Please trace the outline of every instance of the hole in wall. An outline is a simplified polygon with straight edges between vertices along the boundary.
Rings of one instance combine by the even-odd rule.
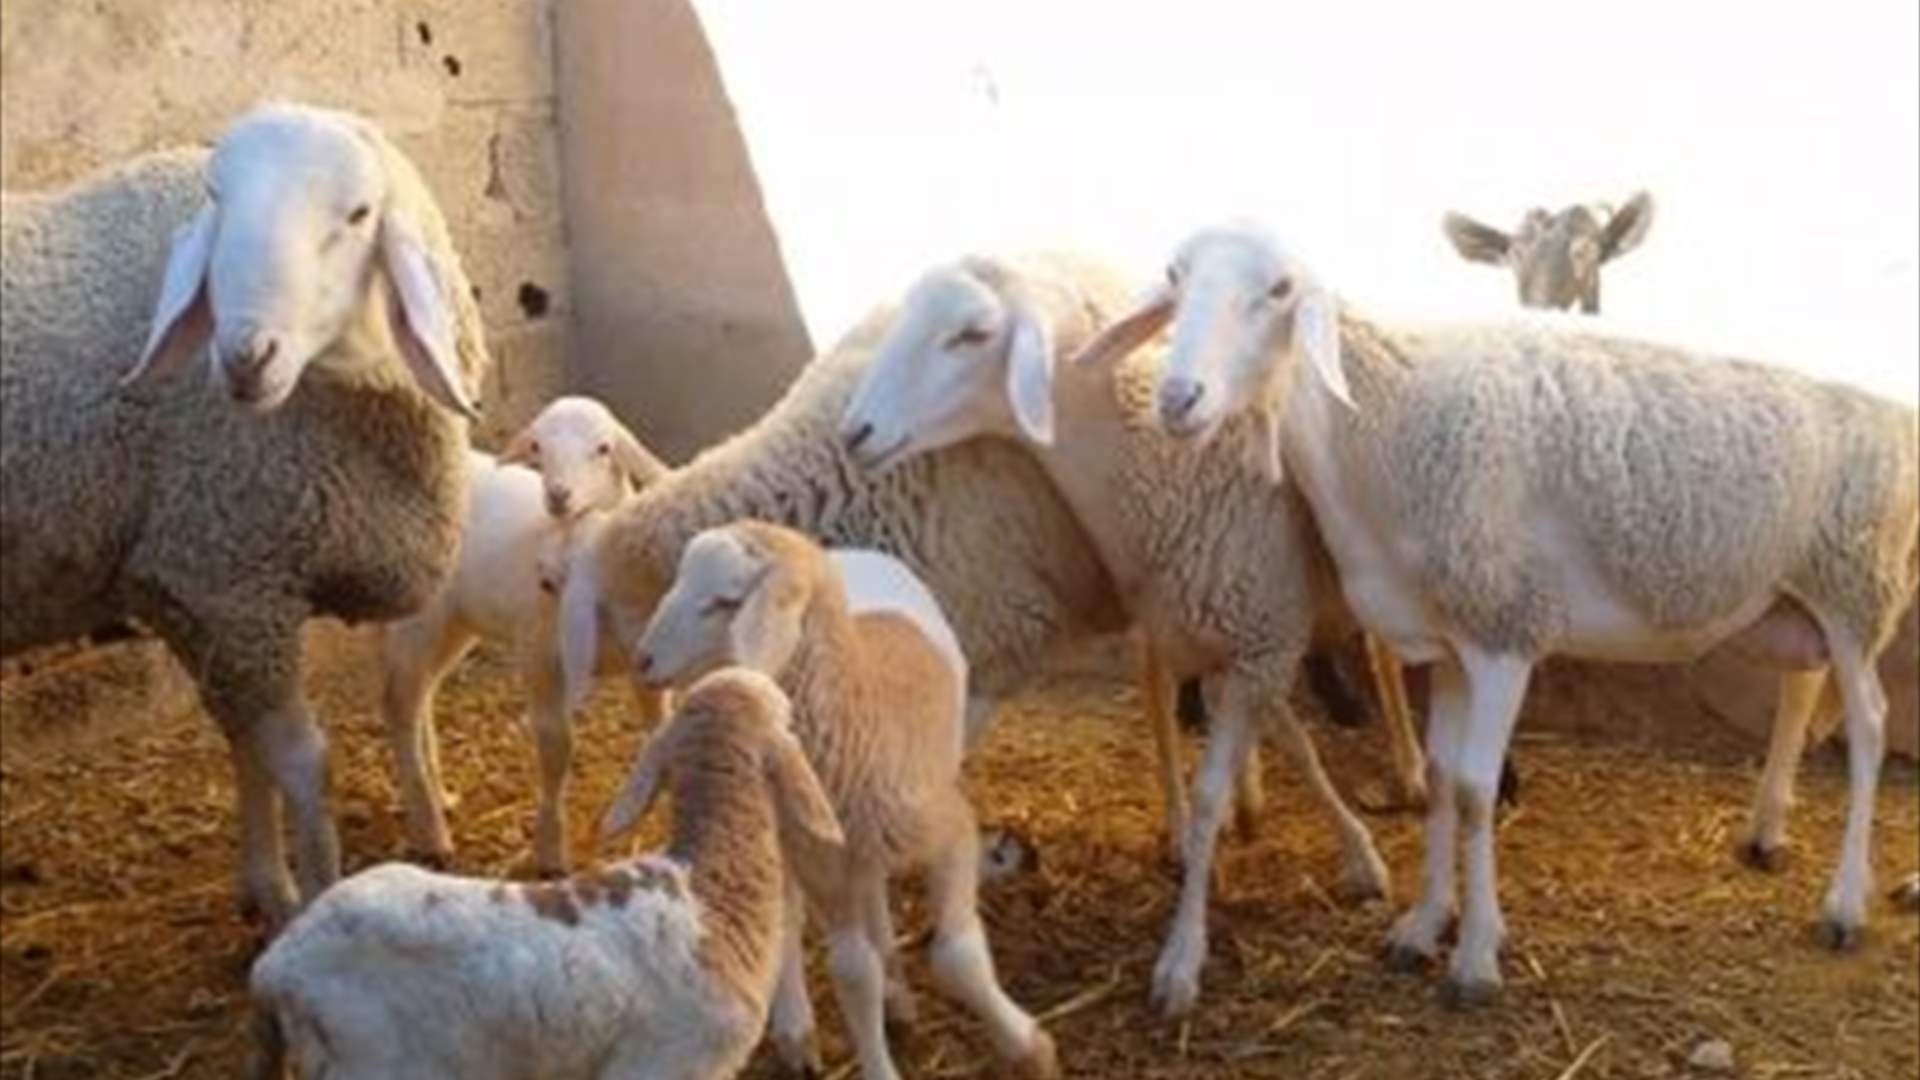
[[[442,62],[444,67],[450,76],[457,77],[461,74],[462,66],[458,58],[451,54],[444,56]]]
[[[416,30],[418,38],[421,44],[426,45],[432,45],[432,32],[429,24],[425,21],[420,21],[416,23]]]
[[[517,297],[522,312],[530,319],[541,319],[549,312],[550,298],[548,292],[533,282],[524,282],[519,286]]]

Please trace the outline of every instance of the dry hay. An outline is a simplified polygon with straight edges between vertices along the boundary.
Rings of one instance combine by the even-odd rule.
[[[1201,1008],[1185,1023],[1160,1022],[1145,1010],[1146,986],[1176,890],[1163,853],[1149,742],[1131,688],[1087,674],[1066,675],[1010,705],[969,774],[984,819],[1023,830],[1041,847],[1040,870],[985,893],[997,960],[1013,994],[1050,1019],[1071,1075],[1113,1077],[1625,1077],[1687,1075],[1686,1056],[1708,1037],[1729,1041],[1744,1077],[1887,1078],[1920,1075],[1920,924],[1876,898],[1867,945],[1838,958],[1815,945],[1811,920],[1838,841],[1845,782],[1839,755],[1819,751],[1807,763],[1793,826],[1800,856],[1776,877],[1746,870],[1731,857],[1757,770],[1757,751],[1700,718],[1655,668],[1610,680],[1603,696],[1580,671],[1550,667],[1540,679],[1514,755],[1524,777],[1520,808],[1502,824],[1503,899],[1514,936],[1505,964],[1509,989],[1496,1008],[1460,1013],[1441,1005],[1434,977],[1388,975],[1375,958],[1392,913],[1383,905],[1347,910],[1331,900],[1334,841],[1277,759],[1268,774],[1274,804],[1257,839],[1225,841]],[[224,746],[202,716],[9,749],[0,763],[0,1078],[234,1076],[246,1050],[242,981],[257,940],[234,914],[234,828]],[[462,868],[507,873],[525,860],[532,771],[511,673],[484,654],[459,670],[442,691],[439,709]],[[333,740],[336,800],[351,870],[401,849],[388,760],[365,683],[338,677],[314,688]],[[936,999],[918,956],[908,966],[922,1003],[918,1028],[895,1050],[911,1076],[993,1076],[982,1032]],[[581,735],[573,820],[581,841],[638,737],[620,688],[601,691]],[[1916,866],[1920,816],[1912,767],[1892,766],[1881,793],[1875,862],[1883,882]],[[1379,729],[1336,730],[1315,726],[1335,779],[1349,790],[1377,788],[1383,772]],[[1417,881],[1418,820],[1389,814],[1371,819],[1403,902]],[[829,1065],[844,1076],[848,1052],[815,956],[814,984]],[[915,901],[907,902],[903,934],[925,925]],[[774,1075],[763,1059],[748,1075]]]

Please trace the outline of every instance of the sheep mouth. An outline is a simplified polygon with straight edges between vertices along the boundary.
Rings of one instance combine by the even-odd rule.
[[[872,471],[883,471],[900,461],[910,448],[913,440],[911,434],[903,434],[887,447],[877,449],[870,446],[864,446],[853,452],[854,458],[862,467]]]

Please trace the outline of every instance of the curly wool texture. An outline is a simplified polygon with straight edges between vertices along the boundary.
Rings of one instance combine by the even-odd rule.
[[[1446,616],[1488,647],[1532,655],[1549,651],[1566,626],[1565,602],[1546,586],[1554,575],[1528,562],[1530,507],[1552,504],[1570,515],[1610,591],[1657,626],[1679,628],[1727,617],[1746,599],[1776,587],[1819,608],[1872,650],[1884,646],[1920,572],[1915,550],[1920,493],[1915,411],[1857,390],[1770,367],[1549,325],[1419,329],[1390,333],[1356,318],[1343,321],[1343,346],[1360,409],[1336,429],[1335,452],[1406,527],[1402,542],[1415,546],[1430,598]]]
[[[1093,634],[1123,630],[1128,623],[1101,562],[1083,529],[1029,456],[1015,447],[982,441],[937,452],[876,475],[849,459],[836,432],[836,423],[892,313],[885,307],[869,315],[827,353],[806,367],[779,402],[752,427],[705,451],[617,509],[602,538],[607,570],[602,586],[622,622],[622,640],[633,640],[673,579],[681,551],[697,532],[742,518],[758,518],[793,527],[827,544],[875,548],[899,558],[929,585],[954,627],[970,664],[976,692],[1004,696],[1039,671],[1051,652]]]
[[[153,623],[202,678],[203,693],[246,695],[244,669],[282,677],[297,660],[297,625],[310,614],[382,620],[418,610],[454,565],[465,497],[465,427],[416,390],[398,360],[387,324],[386,289],[375,286],[352,328],[333,346],[366,358],[308,370],[299,390],[272,418],[247,417],[206,386],[200,368],[146,390],[115,385],[140,352],[173,232],[200,207],[206,151],[180,150],[149,155],[98,173],[59,193],[5,196],[0,245],[0,476],[0,514],[7,522],[0,552],[0,653],[66,639],[128,614]],[[440,214],[410,165],[377,135],[393,192],[420,224],[457,315],[459,356],[475,385],[488,363],[478,319]]]

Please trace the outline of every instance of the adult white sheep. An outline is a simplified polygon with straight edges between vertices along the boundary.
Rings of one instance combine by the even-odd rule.
[[[75,637],[130,616],[155,629],[194,678],[203,704],[228,736],[239,791],[243,896],[275,926],[296,907],[275,818],[281,797],[289,810],[302,895],[312,896],[336,877],[339,852],[326,801],[324,742],[301,696],[300,626],[310,616],[379,621],[418,612],[453,568],[464,507],[466,424],[487,359],[480,323],[440,212],[414,168],[371,123],[350,115],[292,105],[267,105],[242,116],[212,149],[156,153],[104,171],[54,194],[6,195],[0,226],[0,563],[0,654]],[[160,379],[205,353],[228,401],[191,379]]]
[[[468,453],[470,500],[456,570],[422,613],[382,628],[380,654],[384,675],[382,714],[392,747],[405,812],[408,842],[415,857],[444,868],[452,856],[431,706],[434,690],[451,666],[482,639],[512,647],[529,696],[528,716],[538,758],[540,790],[533,845],[535,867],[548,876],[566,872],[564,791],[572,754],[571,703],[564,699],[559,648],[552,609],[562,581],[568,532],[585,517],[609,510],[625,495],[664,474],[665,468],[603,404],[588,397],[556,398],[511,439],[500,458],[476,450]],[[639,698],[648,728],[658,719],[658,696],[643,692]]]
[[[664,852],[613,863],[562,882],[519,884],[438,874],[400,863],[374,867],[330,888],[276,940],[254,965],[251,982],[262,1052],[256,1076],[279,1078],[289,1042],[304,1076],[355,1080],[396,1077],[721,1078],[736,1074],[761,1036],[779,961],[786,866],[831,857],[845,844],[831,806],[792,733],[788,700],[770,680],[750,671],[729,668],[700,681],[640,753],[609,824],[622,832],[638,821],[664,788],[674,798],[674,827]]]
[[[829,969],[865,1078],[897,1078],[883,1028],[887,1006],[907,999],[895,962],[887,886],[890,875],[923,870],[935,926],[929,953],[931,970],[943,990],[987,1024],[999,1057],[1014,1074],[1042,1078],[1059,1075],[1052,1038],[1000,988],[976,902],[979,842],[973,811],[959,787],[968,667],[936,601],[902,563],[875,551],[846,552],[835,559],[799,532],[762,522],[743,521],[696,535],[686,546],[676,578],[636,647],[635,669],[656,688],[681,685],[718,666],[741,665],[775,678],[793,701],[795,734],[828,794],[847,838],[839,857],[812,858],[796,867],[799,884],[820,910],[829,931]],[[774,1010],[774,1034],[788,1060],[810,1058],[811,1014],[804,994],[798,897],[791,907],[782,992],[799,994]]]
[[[1194,1003],[1207,946],[1206,905],[1217,835],[1230,799],[1230,786],[1260,733],[1274,728],[1341,839],[1343,890],[1360,898],[1386,895],[1389,876],[1365,826],[1340,798],[1286,700],[1317,622],[1332,630],[1345,619],[1318,537],[1292,489],[1272,487],[1260,465],[1223,443],[1191,455],[1155,431],[1151,395],[1158,362],[1139,362],[1123,370],[1056,369],[1055,340],[1089,337],[1126,292],[1118,275],[1086,259],[1047,253],[1008,259],[971,257],[930,270],[915,283],[845,413],[840,430],[854,459],[873,469],[981,436],[1018,441],[1033,455],[1086,528],[1132,614],[1178,676],[1204,674],[1215,709],[1182,853],[1185,863],[1180,903],[1154,975],[1153,999],[1170,1013],[1182,1013]],[[1387,710],[1411,772],[1423,768],[1409,716]],[[1399,683],[1395,665],[1381,680]]]
[[[1448,984],[1464,1000],[1489,998],[1500,986],[1497,951],[1505,932],[1497,898],[1490,810],[1493,786],[1533,665],[1550,654],[1647,661],[1682,661],[1726,641],[1785,667],[1782,694],[1810,704],[1830,664],[1845,703],[1851,790],[1840,862],[1823,904],[1823,931],[1836,947],[1858,939],[1871,887],[1868,844],[1887,704],[1873,664],[1920,577],[1920,482],[1914,409],[1790,372],[1557,325],[1523,323],[1389,331],[1338,311],[1336,300],[1257,226],[1203,230],[1180,247],[1165,286],[1086,350],[1089,361],[1126,350],[1174,319],[1172,348],[1156,394],[1162,424],[1178,438],[1199,438],[1248,411],[1277,472],[1283,459],[1322,528],[1353,612],[1407,660],[1435,662],[1430,797],[1424,897],[1394,927],[1390,954],[1404,964],[1432,957],[1453,909],[1455,824],[1465,818],[1467,892]]]

